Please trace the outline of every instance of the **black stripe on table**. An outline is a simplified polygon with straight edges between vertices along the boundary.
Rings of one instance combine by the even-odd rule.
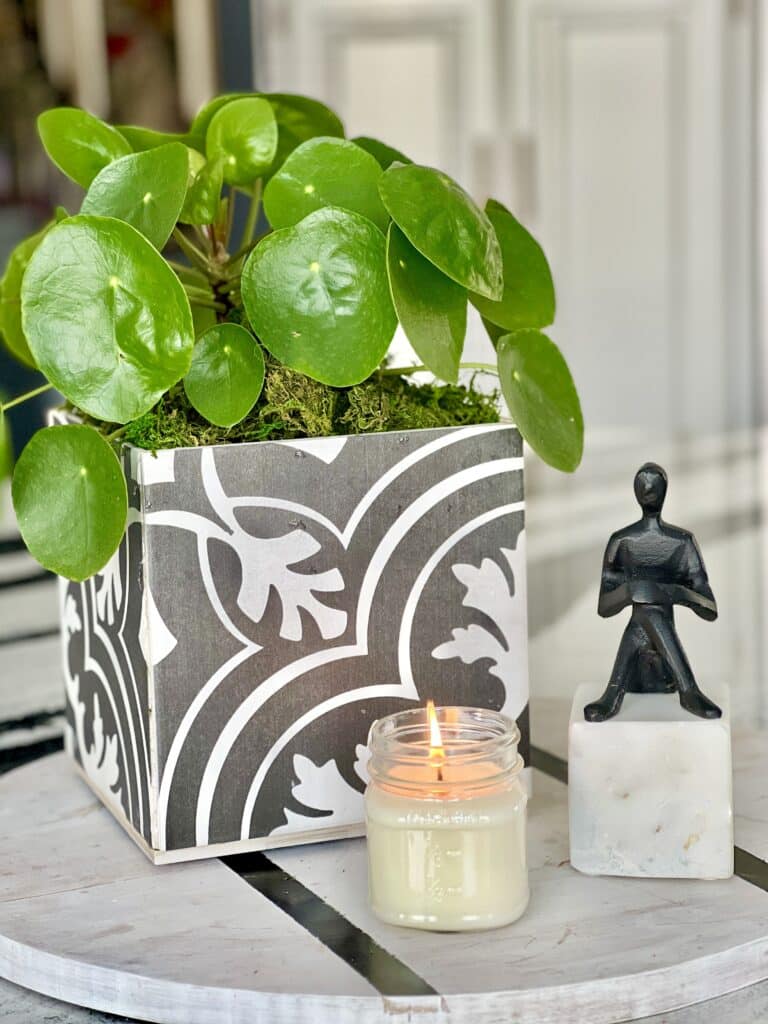
[[[27,730],[40,727],[65,714],[64,707],[51,710],[44,710],[37,712],[32,712],[25,715],[10,719],[0,720],[0,734],[18,730]]]
[[[46,639],[59,635],[60,631],[59,625],[36,631],[31,631],[2,636],[0,636],[0,646],[5,646],[17,643]]]
[[[437,995],[437,991],[406,965],[379,945],[368,935],[297,880],[274,864],[261,852],[238,854],[221,858],[223,863],[308,931],[370,983],[382,996],[418,996]]]
[[[734,875],[756,886],[764,891],[768,892],[768,863],[738,846],[734,846]],[[559,781],[567,784],[568,778],[568,766],[566,760],[532,745],[531,750],[531,762],[533,767],[554,778]]]
[[[22,539],[18,537],[1,539],[0,540],[0,556],[25,551],[26,547]]]
[[[44,569],[40,569],[36,571],[20,577],[14,577],[7,579],[0,579],[0,591],[20,587],[37,584],[54,578],[53,574]]]
[[[63,750],[64,744],[63,736],[59,735],[32,743],[9,748],[0,748],[0,775],[43,757]]]

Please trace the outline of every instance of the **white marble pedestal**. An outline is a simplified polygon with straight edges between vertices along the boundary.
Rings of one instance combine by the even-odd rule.
[[[620,714],[604,723],[585,722],[583,706],[599,697],[603,687],[583,684],[574,695],[569,730],[569,787],[570,859],[573,867],[587,874],[669,878],[728,878],[733,872],[732,767],[728,687],[708,691],[708,695],[723,709],[723,717],[717,720],[704,720],[682,710],[676,694],[627,694]]]

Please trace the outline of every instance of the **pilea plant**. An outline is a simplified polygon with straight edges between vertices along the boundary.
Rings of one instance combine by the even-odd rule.
[[[280,94],[220,95],[201,110],[185,134],[172,135],[135,127],[113,127],[79,109],[57,108],[40,115],[38,131],[51,161],[87,192],[76,216],[59,209],[51,223],[14,249],[2,280],[2,329],[6,345],[19,360],[39,369],[48,383],[0,406],[0,438],[4,411],[50,386],[64,395],[82,421],[38,430],[17,460],[12,487],[15,510],[26,546],[44,567],[77,581],[102,570],[122,539],[127,515],[126,483],[115,449],[129,424],[142,417],[182,381],[187,403],[212,424],[229,429],[244,419],[260,399],[267,360],[333,388],[349,388],[380,374],[407,374],[426,369],[445,382],[456,382],[462,365],[498,374],[503,394],[524,437],[546,462],[566,472],[576,469],[582,454],[583,424],[577,393],[562,354],[542,330],[554,319],[555,299],[550,269],[538,243],[502,204],[491,199],[483,211],[454,180],[371,138],[346,139],[340,119],[324,105],[308,98]],[[496,348],[496,364],[461,364],[469,301],[478,309]],[[420,366],[388,367],[384,364],[398,321],[421,362]],[[231,241],[235,205],[249,203],[241,239]]]

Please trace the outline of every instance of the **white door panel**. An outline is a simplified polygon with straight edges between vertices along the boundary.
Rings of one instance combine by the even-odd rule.
[[[411,0],[261,0],[269,87],[315,94],[339,110],[352,134],[376,135],[419,161],[444,167],[482,201],[490,193],[505,201],[540,238],[552,262],[558,291],[558,318],[553,334],[567,353],[583,395],[588,428],[622,426],[660,433],[711,431],[750,421],[752,373],[749,185],[751,162],[749,35],[755,15],[752,0]],[[481,328],[472,317],[467,358],[488,355]]]

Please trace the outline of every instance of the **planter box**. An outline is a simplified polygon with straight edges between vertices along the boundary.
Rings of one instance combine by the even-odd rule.
[[[149,452],[124,448],[131,509],[125,542],[103,573],[81,585],[61,581],[68,748],[87,781],[152,860],[160,863],[353,835],[362,833],[367,733],[375,718],[425,700],[501,708],[519,721],[525,760],[529,745],[522,443],[514,426],[496,425]]]

